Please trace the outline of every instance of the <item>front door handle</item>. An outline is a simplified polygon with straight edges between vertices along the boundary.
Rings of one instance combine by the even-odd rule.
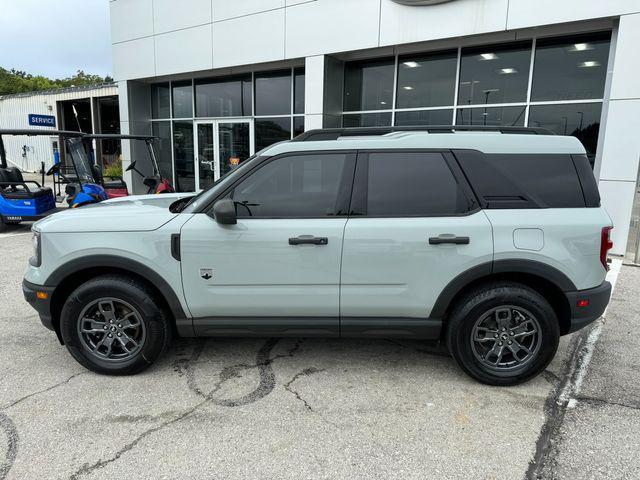
[[[297,237],[291,237],[288,241],[289,245],[303,245],[307,244],[318,245],[328,245],[328,237],[317,237],[310,235],[301,235]]]
[[[470,240],[468,236],[457,236],[450,234],[442,234],[436,237],[429,237],[429,245],[453,244],[458,245],[466,245],[470,243]]]

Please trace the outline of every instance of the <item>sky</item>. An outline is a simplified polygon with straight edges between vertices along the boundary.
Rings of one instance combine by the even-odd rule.
[[[0,66],[7,69],[15,68],[35,75],[39,74],[52,78],[63,78],[71,76],[78,70],[103,76],[112,74],[109,13],[109,0],[0,0]]]

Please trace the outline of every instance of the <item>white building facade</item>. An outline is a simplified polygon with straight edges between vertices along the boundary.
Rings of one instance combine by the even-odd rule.
[[[557,133],[578,136],[590,155],[604,204],[615,222],[614,253],[625,253],[637,181],[640,152],[640,64],[637,51],[640,40],[640,0],[326,0],[110,0],[114,75],[119,84],[121,133],[153,133],[161,138],[160,168],[183,192],[203,189],[236,163],[274,142],[287,139],[307,129],[340,126],[429,125],[511,125],[545,127]],[[135,145],[123,145],[124,165],[135,153]]]

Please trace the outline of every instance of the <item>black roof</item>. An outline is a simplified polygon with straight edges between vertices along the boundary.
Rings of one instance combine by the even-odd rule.
[[[14,135],[37,136],[57,136],[76,137],[80,137],[84,135],[82,132],[72,131],[57,130],[39,129],[0,129],[0,135]]]
[[[129,140],[154,140],[159,138],[151,135],[138,135],[116,134],[85,134],[82,138],[91,139],[106,139]]]

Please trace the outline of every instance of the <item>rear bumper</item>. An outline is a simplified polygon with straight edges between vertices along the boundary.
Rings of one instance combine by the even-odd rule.
[[[49,287],[33,284],[23,279],[22,287],[25,300],[35,309],[38,314],[43,325],[50,330],[54,330],[53,321],[51,311],[51,299],[55,287]],[[37,292],[43,292],[47,294],[46,299],[38,298]]]
[[[603,314],[610,299],[612,287],[608,281],[604,281],[600,286],[590,289],[571,292],[564,292],[567,298],[571,309],[570,328],[567,333],[573,333],[583,328],[597,319]],[[587,306],[578,306],[578,302],[583,300],[589,301]]]

